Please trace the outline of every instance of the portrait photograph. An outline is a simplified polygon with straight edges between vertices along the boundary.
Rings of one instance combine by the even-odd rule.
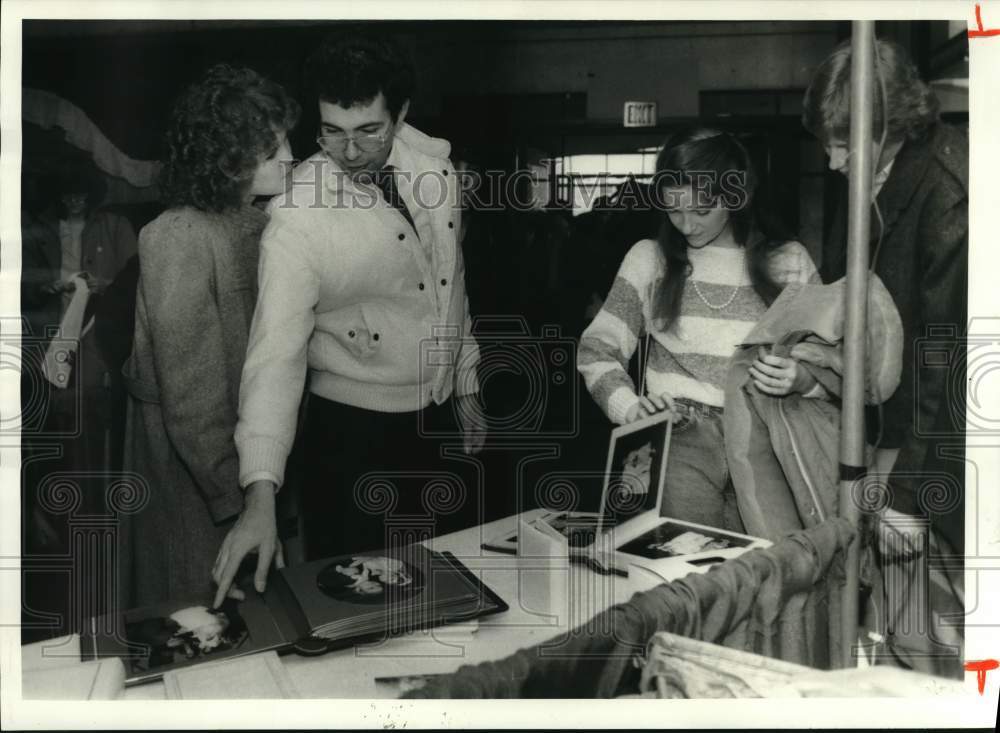
[[[349,556],[332,561],[318,573],[316,581],[319,589],[328,597],[343,603],[368,605],[396,603],[417,596],[424,588],[425,583],[423,573],[417,568],[401,559],[383,556]]]

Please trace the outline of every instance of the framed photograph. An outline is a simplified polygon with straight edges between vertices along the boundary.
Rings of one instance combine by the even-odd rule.
[[[614,429],[611,434],[600,509],[598,533],[620,525],[647,512],[658,512],[662,501],[670,437],[672,433],[671,413],[665,412]]]
[[[666,463],[672,430],[670,413],[661,413],[611,431],[599,508],[599,512],[559,511],[551,510],[540,513],[532,522],[544,522],[568,539],[571,557],[584,555],[587,549],[594,546],[599,534],[607,532],[643,515],[656,516],[660,508],[666,473]],[[515,554],[517,550],[517,529],[512,528],[483,542],[482,547],[491,551]]]

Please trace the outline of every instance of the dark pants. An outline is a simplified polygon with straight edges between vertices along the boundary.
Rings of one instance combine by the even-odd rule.
[[[309,398],[302,438],[300,511],[303,517],[305,555],[307,560],[381,549],[478,524],[482,502],[478,495],[475,466],[459,458],[442,458],[445,446],[460,454],[462,442],[452,399],[417,412],[389,413],[361,409],[323,399],[313,394]]]

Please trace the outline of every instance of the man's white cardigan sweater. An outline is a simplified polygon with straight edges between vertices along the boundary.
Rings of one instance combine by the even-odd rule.
[[[458,183],[449,158],[450,144],[400,124],[386,165],[395,167],[398,193],[414,220],[415,231],[400,211],[388,204],[376,185],[355,184],[321,152],[295,167],[292,188],[270,202],[271,219],[262,236],[258,295],[241,382],[239,419],[234,437],[240,458],[241,486],[262,478],[282,484],[285,464],[293,442],[299,405],[308,369],[310,391],[322,398],[365,409],[388,412],[414,411],[447,400],[453,391],[459,396],[479,391],[476,370],[480,352],[471,335],[463,260],[457,238],[460,211]]]

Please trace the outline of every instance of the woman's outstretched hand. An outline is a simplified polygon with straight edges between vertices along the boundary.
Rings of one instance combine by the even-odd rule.
[[[640,396],[638,402],[629,409],[625,416],[625,425],[644,418],[649,417],[661,411],[666,410],[676,413],[673,397],[668,393],[665,392],[658,395],[651,394],[645,397]]]
[[[793,358],[777,356],[769,353],[764,347],[759,347],[757,358],[749,368],[749,372],[756,386],[760,391],[773,396],[785,396],[792,393],[807,393],[816,383],[815,379],[806,368],[800,368],[797,360]]]
[[[278,538],[275,510],[275,485],[269,481],[258,481],[250,485],[245,492],[244,509],[223,542],[213,567],[212,576],[218,587],[213,607],[218,608],[227,596],[238,597],[243,595],[232,586],[236,574],[245,556],[256,551],[258,555],[254,584],[259,594],[265,591],[268,570],[273,559],[276,568],[284,568],[283,552]]]

